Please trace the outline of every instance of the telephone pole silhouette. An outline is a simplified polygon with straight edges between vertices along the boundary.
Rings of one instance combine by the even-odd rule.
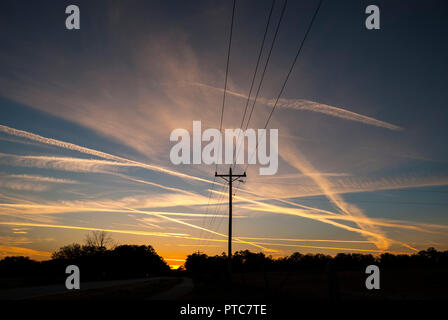
[[[229,174],[219,174],[215,171],[215,177],[219,177],[223,179],[228,182],[229,186],[229,211],[228,234],[228,267],[229,277],[231,274],[231,270],[232,248],[232,195],[232,183],[242,177],[246,177],[246,173],[245,172],[241,175],[236,175],[232,173],[232,169],[230,166],[229,170]]]

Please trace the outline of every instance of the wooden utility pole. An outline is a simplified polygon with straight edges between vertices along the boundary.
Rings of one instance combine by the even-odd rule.
[[[245,172],[241,175],[235,175],[232,173],[232,169],[230,166],[229,170],[229,174],[219,174],[215,171],[215,177],[219,177],[223,179],[228,182],[229,186],[229,211],[228,234],[228,265],[229,277],[231,274],[231,270],[232,248],[232,195],[233,197],[232,190],[232,183],[242,177],[246,177],[246,173]]]

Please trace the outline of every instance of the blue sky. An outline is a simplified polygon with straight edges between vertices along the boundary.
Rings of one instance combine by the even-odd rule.
[[[89,230],[108,230],[118,243],[150,244],[167,259],[181,259],[197,249],[212,254],[226,251],[226,204],[219,194],[209,192],[215,167],[205,165],[171,165],[169,133],[176,128],[191,129],[193,120],[201,120],[204,128],[219,128],[232,1],[77,1],[81,14],[81,30],[65,30],[66,1],[31,2],[3,1],[0,5],[0,126],[0,255],[26,254],[42,260],[61,245],[82,241]],[[258,176],[258,166],[249,166],[247,181],[235,195],[235,250],[248,249],[282,257],[295,251],[335,254],[340,251],[380,253],[386,251],[411,253],[431,246],[447,250],[448,168],[445,77],[448,70],[445,60],[448,55],[446,5],[441,1],[375,1],[381,11],[381,30],[369,31],[364,26],[366,1],[325,1],[268,127],[279,129],[279,172],[273,177]],[[240,123],[271,1],[237,1],[223,128],[236,128]],[[276,97],[318,1],[289,1],[250,123],[250,128],[262,128],[271,109],[270,100]],[[276,1],[266,44],[271,43],[283,2]],[[68,149],[64,141],[77,146]],[[220,185],[213,190],[225,191]]]

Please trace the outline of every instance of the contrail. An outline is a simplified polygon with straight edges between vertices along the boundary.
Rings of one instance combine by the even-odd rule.
[[[365,220],[368,219],[360,209],[356,206],[348,203],[333,190],[333,187],[329,181],[323,176],[310,175],[309,178],[313,180],[319,187],[328,199],[338,208],[340,212],[346,215],[358,218],[363,218],[364,222],[358,221],[354,218],[354,222],[362,229],[367,231],[372,235],[367,238],[372,241],[378,248],[383,250],[388,248],[389,244],[389,240],[380,229]],[[289,148],[289,152],[282,153],[281,156],[284,160],[304,174],[313,173],[318,172],[300,151]]]
[[[397,254],[397,252],[395,252],[387,250],[379,250],[369,249],[349,248],[337,247],[317,246],[312,246],[304,245],[290,244],[270,243],[263,243],[257,242],[257,244],[261,244],[266,245],[270,244],[271,245],[281,246],[292,247],[297,247],[312,248],[316,249],[333,250],[348,251],[365,252],[384,253],[388,252]],[[406,254],[408,253],[404,253],[400,252],[400,254]]]
[[[341,108],[319,103],[313,101],[302,99],[280,99],[277,106],[296,110],[303,110],[320,113],[339,118],[351,121],[359,122],[365,124],[383,128],[396,131],[400,131],[404,128],[392,124],[363,115]],[[266,104],[271,105],[275,102],[271,100]]]
[[[0,159],[4,157],[7,161],[5,163],[9,164],[8,159],[12,159],[15,166],[30,166],[44,168],[50,168],[58,170],[81,172],[94,172],[112,175],[128,180],[157,187],[162,189],[189,195],[200,196],[200,194],[173,187],[170,187],[150,181],[139,179],[107,169],[101,168],[104,167],[112,166],[125,167],[140,167],[139,165],[128,163],[107,160],[87,159],[67,157],[41,156],[25,156],[0,153]],[[30,178],[30,175],[10,175],[7,177],[15,177]]]
[[[310,212],[305,212],[301,210],[289,208],[281,207],[250,199],[239,196],[234,196],[237,199],[255,204],[265,208],[242,207],[244,208],[258,211],[271,212],[298,216],[316,220],[325,223],[350,231],[358,233],[370,239],[370,242],[376,243],[372,238],[379,241],[385,239],[388,241],[398,243],[412,250],[417,251],[418,250],[402,242],[386,238],[381,234],[376,233],[374,226],[375,222],[364,216],[361,217],[349,215],[317,214]],[[340,223],[333,221],[333,219],[339,219],[343,220],[352,221],[359,225],[364,225],[368,223],[372,230],[365,229],[361,227],[360,229],[356,228]],[[220,194],[224,194],[218,191],[212,191],[213,193]],[[384,251],[387,248],[380,248],[379,249]]]
[[[201,227],[193,224],[188,223],[184,221],[173,218],[167,217],[162,214],[149,211],[137,210],[138,209],[128,208],[124,208],[135,212],[146,214],[153,215],[170,221],[188,226],[197,229],[217,235],[224,237],[228,236],[211,230],[206,228]],[[272,250],[253,243],[253,242],[244,241],[237,238],[235,238],[238,242],[248,244],[262,249],[268,251]]]
[[[128,159],[110,154],[100,151],[84,147],[78,145],[63,141],[45,137],[25,131],[12,128],[4,125],[0,125],[0,132],[3,132],[7,134],[39,142],[45,144],[54,146],[70,150],[77,151],[81,153],[88,154],[102,158],[136,165],[136,166],[154,171],[160,172],[174,176],[181,177],[181,178],[205,182],[212,184],[213,182],[209,180],[194,176],[185,174],[175,171],[158,166],[144,163]]]
[[[15,222],[0,222],[0,225],[21,226],[34,227],[49,228],[68,229],[75,230],[98,231],[103,231],[113,233],[127,234],[149,236],[168,237],[172,237],[185,239],[192,240],[206,240],[198,237],[190,236],[189,234],[177,233],[150,232],[145,231],[131,230],[110,229],[102,228],[85,227],[66,225],[43,224],[39,223]],[[251,244],[266,251],[276,251],[271,249],[268,249],[260,245],[253,244],[253,243],[237,239],[236,240],[237,243]],[[226,236],[221,234],[217,233],[219,235]],[[226,239],[221,241],[227,241]]]
[[[103,169],[109,167],[139,167],[136,164],[99,159],[88,158],[90,159],[71,157],[47,156],[39,156],[21,155],[0,153],[0,158],[5,160],[1,161],[6,164],[10,164],[11,162],[16,166],[20,166],[29,167],[29,166],[41,168],[49,168],[59,170],[75,172],[83,172],[108,173],[108,171]]]
[[[404,130],[401,127],[363,115],[341,108],[319,103],[313,101],[302,99],[278,99],[277,107],[309,111],[323,114],[351,121],[359,122],[365,124],[380,127],[391,130],[398,131]],[[269,106],[273,106],[276,100],[272,99],[258,98],[258,101],[263,104]],[[222,91],[223,89],[196,82],[193,85],[211,89],[218,91]],[[247,99],[245,94],[227,90],[227,93],[236,97]]]
[[[333,250],[348,251],[365,252],[384,253],[405,254],[409,254],[405,252],[399,252],[387,250],[379,250],[369,249],[353,248],[335,247],[319,246],[301,245],[295,244],[291,244],[271,243],[267,243],[255,242],[255,244],[262,245],[273,245],[277,246],[296,247],[300,247],[316,249]],[[209,239],[210,241],[215,242],[227,242],[227,240],[221,239]],[[180,246],[199,246],[199,244],[183,244]],[[200,240],[200,238],[190,238],[191,240],[195,239]],[[211,247],[216,247],[213,245],[207,245]],[[369,241],[365,241],[366,243],[370,243]],[[208,246],[206,245],[201,245],[204,246]]]
[[[367,222],[377,226],[380,226],[405,229],[429,233],[443,233],[443,231],[435,231],[423,228],[417,225],[408,225],[375,219],[347,216],[349,215],[332,215],[334,216],[316,214],[303,212],[297,209],[280,207],[275,206],[276,213],[288,214],[313,219],[320,221],[335,220],[339,220],[357,223]],[[257,211],[271,212],[275,209],[272,208],[263,208],[247,206],[241,206],[241,208]]]
[[[383,220],[378,219],[364,218],[364,219],[359,217],[354,220],[352,216],[343,215],[330,211],[304,205],[300,204],[290,201],[278,198],[272,197],[264,197],[253,192],[242,189],[239,191],[244,192],[256,196],[257,196],[259,201],[274,200],[297,207],[313,212],[318,212],[326,214],[324,215],[319,215],[319,217],[323,217],[327,219],[338,220],[351,221],[364,221],[372,223],[376,225],[389,227],[396,228],[408,229],[422,232],[435,233],[441,233],[436,231],[427,229],[428,228],[444,229],[448,228],[448,226],[439,225],[423,224],[419,223],[418,225],[413,224],[405,225],[400,221],[387,219],[387,220],[381,219]],[[252,209],[254,208],[248,207],[244,207],[248,209]]]
[[[3,177],[15,179],[20,179],[28,181],[44,182],[62,184],[77,184],[80,182],[79,181],[57,178],[50,177],[37,175],[21,174],[8,174]]]
[[[118,177],[143,184],[145,184],[157,187],[165,190],[182,193],[187,195],[194,196],[200,196],[199,194],[181,189],[173,187],[168,187],[157,183],[144,180],[131,177],[123,174],[115,173],[109,173]]]
[[[366,240],[340,240],[320,239],[304,239],[284,238],[276,238],[256,237],[243,237],[239,236],[238,238],[240,239],[257,240],[263,240],[278,241],[299,242],[326,242],[347,243],[370,243],[370,241]]]
[[[172,237],[185,239],[192,240],[204,240],[206,239],[190,236],[189,234],[181,233],[158,232],[154,232],[134,230],[107,229],[103,228],[82,227],[65,225],[49,224],[40,223],[22,222],[0,222],[0,225],[16,226],[31,227],[50,228],[63,229],[80,230],[95,231],[103,231],[113,233],[119,233],[137,235],[145,236],[168,237]],[[253,243],[237,239],[236,239],[238,243],[252,244]],[[266,251],[270,251],[270,249],[265,248],[259,245],[253,245],[262,249],[266,249]],[[215,233],[219,235],[227,236],[219,233]],[[227,241],[226,239],[221,241]],[[214,231],[209,230],[210,232]]]
[[[54,214],[70,212],[101,212],[110,213],[114,212],[121,213],[132,213],[132,210],[121,209],[102,207],[91,207],[73,206],[51,205],[29,204],[5,203],[0,203],[0,208],[9,208],[19,210],[21,215],[26,214]],[[207,217],[211,218],[209,214],[201,213],[170,212],[162,211],[150,211],[156,214],[162,214],[168,216],[202,217]],[[227,218],[227,215],[218,214],[214,217],[223,218]],[[239,218],[237,215],[235,218]]]
[[[289,208],[281,207],[274,205],[267,204],[259,201],[253,200],[239,196],[233,196],[237,199],[255,204],[265,208],[259,208],[243,207],[245,208],[259,211],[274,212],[292,215],[313,219],[326,223],[334,225],[347,230],[357,232],[363,235],[372,236],[377,236],[374,233],[360,229],[355,228],[329,220],[328,219],[334,216],[328,215],[322,215],[313,213],[309,213],[302,211]],[[218,191],[210,190],[212,192],[218,194],[225,194]]]
[[[40,224],[36,223],[16,222],[0,222],[0,225],[24,226],[35,227],[59,228],[64,229],[82,230],[93,231],[102,231],[114,233],[130,234],[137,235],[153,236],[168,237],[185,237],[189,234],[175,233],[150,232],[143,231],[133,230],[127,230],[109,229],[88,227],[84,227],[64,225]]]

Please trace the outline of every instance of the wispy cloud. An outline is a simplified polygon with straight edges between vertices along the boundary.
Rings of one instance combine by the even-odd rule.
[[[44,176],[37,175],[21,174],[11,174],[3,176],[3,178],[9,178],[25,180],[30,181],[42,182],[47,183],[68,184],[75,184],[79,183],[78,181],[66,179],[56,178]]]
[[[21,181],[13,181],[1,180],[0,183],[0,187],[2,187],[14,190],[21,191],[29,191],[40,192],[44,191],[49,190],[49,187],[45,185],[27,182]]]
[[[33,242],[32,240],[28,238],[23,236],[19,237],[15,236],[0,236],[0,243],[4,245],[11,246],[27,244],[31,244]]]
[[[40,192],[45,191],[50,189],[50,184],[74,184],[78,183],[77,181],[36,175],[20,174],[8,174],[4,175],[0,175],[0,187],[21,191],[31,191]]]
[[[49,252],[44,251],[40,251],[32,249],[20,247],[10,246],[0,246],[0,258],[3,258],[7,256],[15,256],[19,255],[24,256],[28,256],[32,258],[36,258],[40,260],[43,258],[47,258],[51,257],[51,253]]]

